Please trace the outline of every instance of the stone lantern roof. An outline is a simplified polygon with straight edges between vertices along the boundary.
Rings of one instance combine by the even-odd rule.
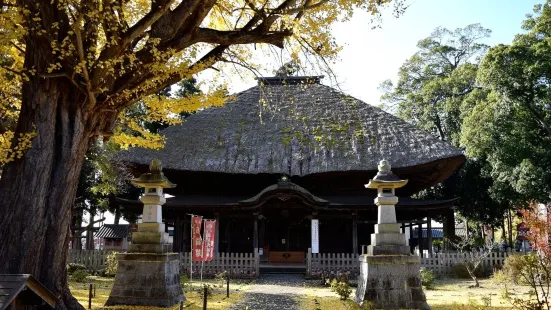
[[[376,176],[372,179],[370,179],[369,183],[364,187],[368,188],[375,189],[382,187],[387,188],[401,188],[407,184],[408,180],[402,180],[391,171],[391,166],[388,161],[383,159],[380,162],[378,166],[378,172]]]
[[[149,169],[151,172],[142,174],[139,178],[133,179],[130,181],[135,185],[141,187],[152,187],[173,188],[177,185],[168,180],[163,174],[162,169],[161,161],[154,158],[151,162]]]

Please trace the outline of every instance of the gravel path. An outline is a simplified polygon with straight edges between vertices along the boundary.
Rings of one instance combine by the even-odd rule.
[[[274,274],[272,275],[262,275],[244,294],[243,300],[231,306],[231,309],[240,310],[248,309],[249,310],[277,310],[300,309],[298,299],[303,296],[309,295],[328,296],[337,296],[325,289],[317,289],[308,284],[303,275],[287,274]]]

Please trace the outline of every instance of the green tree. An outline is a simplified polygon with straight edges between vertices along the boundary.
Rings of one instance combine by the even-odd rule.
[[[491,189],[492,195],[498,199],[505,198],[520,206],[525,205],[530,200],[549,201],[551,191],[551,130],[551,45],[551,9],[550,0],[542,5],[535,5],[534,15],[528,17],[522,27],[526,32],[516,36],[511,45],[499,45],[491,48],[481,63],[477,78],[481,85],[489,89],[490,93],[486,100],[481,100],[476,103],[471,114],[465,120],[465,129],[461,138],[471,156],[486,156],[489,163],[489,173],[495,182]]]
[[[398,81],[395,86],[390,80],[383,82],[382,89],[386,92],[382,97],[383,103],[389,108],[396,111],[397,115],[459,148],[463,120],[479,99],[487,97],[487,91],[478,86],[476,79],[480,60],[489,47],[480,41],[488,37],[491,32],[477,23],[453,31],[443,28],[438,28],[428,37],[418,42],[419,51],[403,64],[399,70]],[[442,183],[420,193],[422,198],[439,199],[459,197],[458,209],[463,217],[477,222],[500,226],[504,205],[492,199],[488,190],[492,184],[492,180],[486,173],[486,157],[477,158],[468,158],[464,166]]]

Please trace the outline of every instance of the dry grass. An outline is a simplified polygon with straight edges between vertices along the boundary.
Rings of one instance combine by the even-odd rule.
[[[457,279],[444,279],[435,281],[435,290],[425,290],[428,304],[435,310],[454,310],[511,309],[510,304],[502,296],[503,290],[502,286],[489,280],[480,280],[481,288],[471,288],[472,281]],[[331,292],[330,288],[320,287],[308,287],[304,295],[296,297],[301,309],[308,310],[356,310],[360,309],[352,300],[342,301]],[[215,286],[214,293],[208,302],[208,309],[229,309],[230,305],[241,300],[243,294],[250,287],[251,283],[245,282],[232,283],[230,298],[225,298],[225,287]],[[109,295],[113,282],[113,278],[95,278],[96,288],[96,297],[92,299],[92,309],[102,309]],[[197,291],[202,285],[198,282],[194,282],[191,286],[184,287],[187,300],[184,304],[185,309],[202,309],[202,299]],[[73,294],[83,306],[88,307],[88,283],[71,282],[70,286]],[[514,286],[509,289],[518,297],[528,296],[528,286]],[[157,309],[152,307],[119,307],[116,309],[140,309],[144,310]],[[204,280],[205,283],[214,284],[213,280]],[[171,309],[179,309],[178,305]],[[353,291],[351,297],[355,296]],[[104,309],[115,309],[110,307]]]
[[[179,309],[179,305],[169,308],[145,307],[132,306],[116,307],[103,307],[108,298],[112,287],[114,279],[110,278],[93,277],[96,285],[96,296],[92,300],[92,309],[117,309],[126,310],[133,309],[137,310],[170,309]],[[225,286],[224,290],[220,287],[215,287],[213,294],[208,301],[208,309],[228,309],[231,304],[241,300],[243,293],[248,287],[248,282],[238,282],[230,285],[230,297],[226,299]],[[185,296],[187,300],[184,303],[184,308],[189,310],[202,309],[203,303],[202,299],[197,290],[203,285],[198,282],[193,282],[191,286],[186,285]],[[88,307],[89,283],[82,283],[70,282],[71,291],[74,297],[86,308]],[[214,284],[213,280],[206,280],[205,283]]]
[[[433,310],[477,310],[490,309],[494,310],[511,309],[511,305],[502,297],[503,287],[500,285],[490,280],[480,280],[481,288],[470,288],[472,281],[457,279],[444,279],[435,281],[435,289],[431,290],[424,290],[427,297],[427,303],[431,306]],[[301,309],[310,310],[356,310],[361,309],[352,300],[342,301],[338,297],[326,296],[319,294],[308,294],[300,299]],[[522,286],[516,286],[512,288],[517,297],[528,296],[528,287]],[[354,292],[351,296],[353,298]]]
[[[338,297],[329,297],[313,296],[309,295],[299,299],[300,305],[300,309],[309,310],[339,310],[343,309],[350,310],[358,310],[361,308],[355,303],[349,299],[345,301],[342,300]]]
[[[472,281],[457,279],[443,279],[435,281],[434,290],[425,290],[427,301],[431,307],[435,310],[468,309],[510,309],[511,305],[507,300],[503,298],[503,286],[490,280],[480,280],[481,287],[477,288],[470,287],[473,283]],[[518,296],[528,296],[528,292],[529,288],[524,286],[513,286],[514,293]]]

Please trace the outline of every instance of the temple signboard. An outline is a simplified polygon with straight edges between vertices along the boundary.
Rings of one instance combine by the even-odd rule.
[[[312,219],[311,222],[311,247],[312,253],[319,253],[319,220],[317,219]]]

